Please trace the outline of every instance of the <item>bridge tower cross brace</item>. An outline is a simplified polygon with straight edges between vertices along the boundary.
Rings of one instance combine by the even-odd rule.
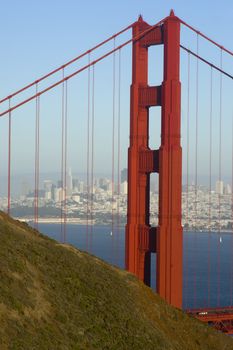
[[[140,34],[151,27],[140,17],[133,27],[133,38],[141,38],[133,41],[132,64],[132,77],[130,115],[130,145],[128,151],[128,200],[126,234],[126,268],[146,284],[150,286],[151,266],[151,253],[156,253],[156,278],[157,292],[169,303],[177,307],[182,308],[182,252],[183,248],[181,218],[182,176],[182,152],[180,144],[180,112],[181,86],[179,78],[180,62],[180,22],[172,10],[170,15],[161,26],[157,26],[140,37]],[[148,48],[152,45],[164,45],[164,78],[161,86],[148,86]],[[161,106],[161,144],[159,150],[150,150],[149,145],[149,110],[150,106]],[[156,171],[159,175],[159,220],[158,227],[150,227],[150,174]]]

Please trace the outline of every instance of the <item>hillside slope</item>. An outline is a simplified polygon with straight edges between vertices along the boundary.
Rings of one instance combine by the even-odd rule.
[[[87,349],[121,349],[192,350],[196,349],[223,350],[233,349],[233,341],[228,337],[218,333],[196,320],[169,306],[150,290],[130,274],[113,267],[94,257],[79,251],[67,245],[62,245],[39,234],[25,224],[14,221],[4,214],[0,212],[0,349],[46,350]]]

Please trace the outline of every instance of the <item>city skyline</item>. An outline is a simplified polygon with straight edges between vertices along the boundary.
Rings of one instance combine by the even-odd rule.
[[[85,180],[81,180],[73,176],[70,168],[65,189],[60,179],[55,182],[49,179],[43,181],[43,187],[38,189],[38,218],[40,222],[53,223],[60,223],[61,219],[61,210],[67,218],[68,222],[82,224],[108,225],[110,224],[124,226],[126,223],[127,201],[127,193],[128,187],[125,178],[125,168],[121,172],[121,182],[119,188],[116,182],[113,194],[113,190],[111,178],[94,178],[93,187],[89,185],[89,190]],[[221,181],[216,181],[212,190],[205,186],[201,185],[196,188],[192,183],[188,186],[183,186],[182,195],[182,223],[185,231],[215,231],[219,232],[232,231],[233,220],[232,211],[232,189],[230,185]],[[35,192],[25,184],[24,191],[20,196],[11,199],[11,214],[18,219],[30,222],[34,221],[34,214]],[[150,224],[158,226],[158,204],[159,198],[158,191],[151,185],[150,218]],[[8,202],[6,197],[0,197],[0,206],[1,210],[6,211]]]

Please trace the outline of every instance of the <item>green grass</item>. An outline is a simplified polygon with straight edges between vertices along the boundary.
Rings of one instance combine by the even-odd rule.
[[[0,213],[0,349],[44,350],[90,349],[124,349],[193,350],[197,349],[222,350],[233,349],[233,341],[228,337],[216,332],[200,322],[169,306],[150,290],[130,274],[107,264],[91,255],[82,252],[70,246],[64,246],[40,234],[26,225],[10,219],[7,215]]]

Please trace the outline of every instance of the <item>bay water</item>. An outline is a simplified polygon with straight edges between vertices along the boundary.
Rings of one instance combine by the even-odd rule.
[[[193,232],[184,232],[183,239],[183,309],[228,306],[233,306],[233,236],[232,232]],[[112,229],[112,226],[88,226],[88,231],[86,225],[72,224],[66,224],[66,242],[81,250],[87,251],[111,264],[124,268],[125,246],[125,231],[123,227]],[[61,228],[61,224],[51,224],[39,223],[39,231],[58,241],[62,241]],[[151,288],[156,290],[156,256],[152,253],[151,264]]]

